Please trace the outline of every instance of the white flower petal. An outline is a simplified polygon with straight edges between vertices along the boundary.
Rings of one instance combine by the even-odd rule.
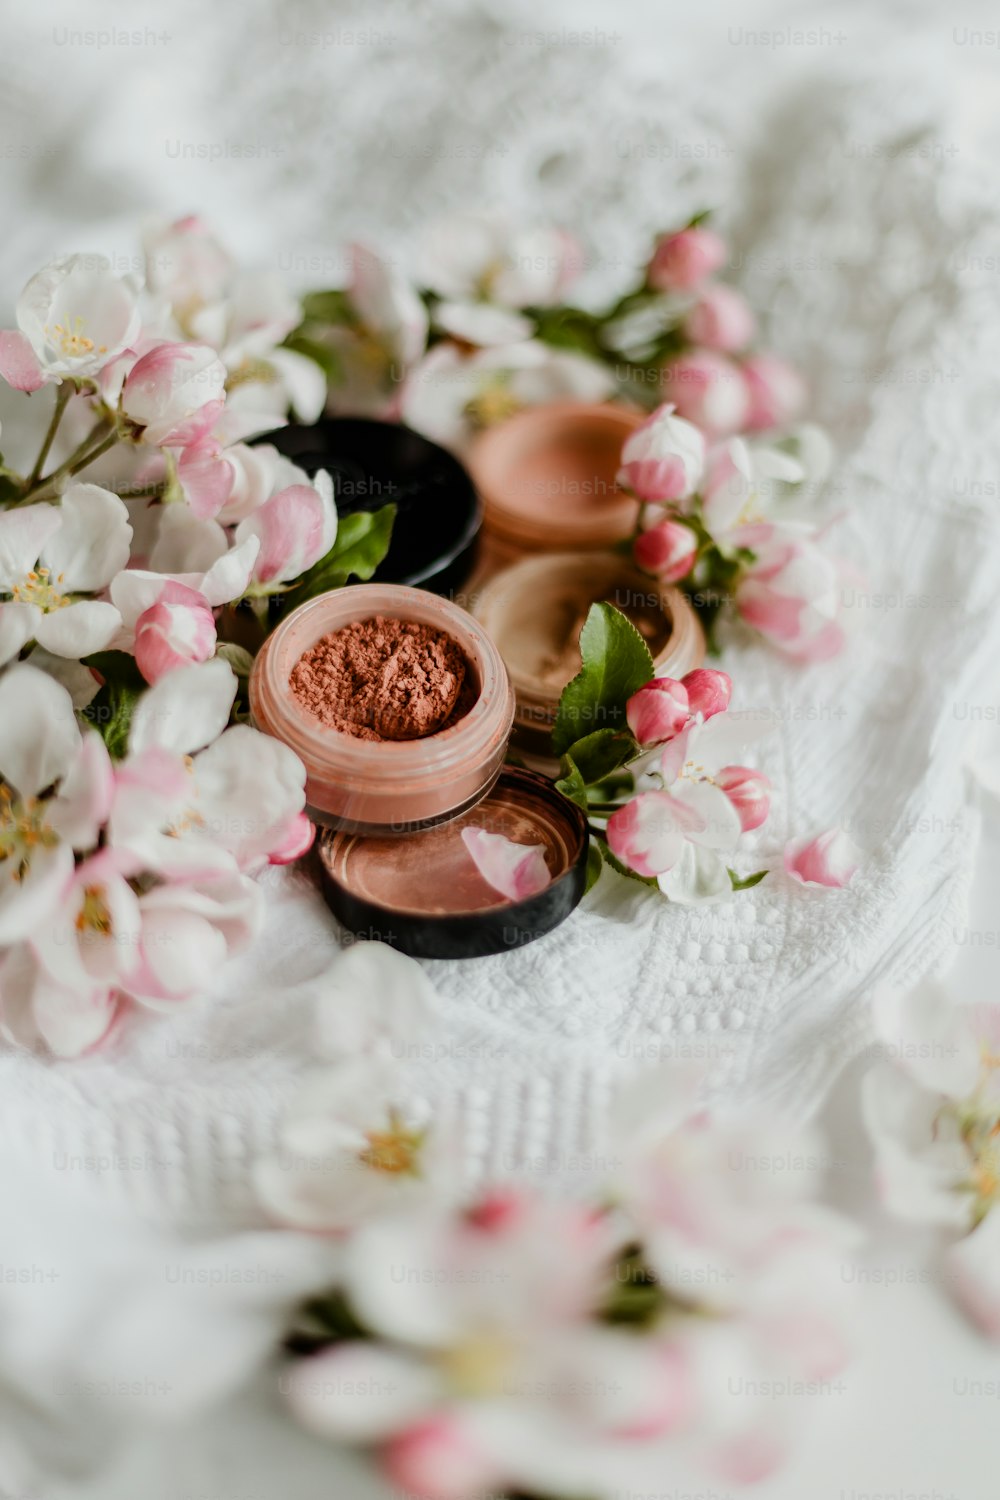
[[[0,666],[5,665],[19,655],[24,646],[34,637],[42,612],[37,606],[15,602],[0,603]]]
[[[59,509],[61,523],[56,533],[43,546],[40,556],[64,592],[93,592],[102,589],[128,563],[132,533],[127,507],[117,495],[95,484],[77,483],[66,490],[62,497]],[[71,654],[81,656],[86,652],[76,652]]]
[[[26,664],[10,667],[0,678],[0,775],[13,786],[22,797],[30,797],[60,779],[73,761],[79,744],[80,734],[69,695],[63,687],[44,673]]]
[[[326,975],[319,980],[316,1013],[317,1047],[322,1055],[334,1059],[374,1051],[405,1056],[408,1048],[426,1039],[441,1009],[437,994],[420,963],[379,942],[359,941],[334,961]]]
[[[239,598],[248,587],[260,549],[260,537],[252,536],[234,546],[216,560],[200,580],[198,587],[210,606],[215,607]]]
[[[357,1341],[341,1343],[311,1358],[296,1363],[288,1383],[289,1402],[294,1415],[307,1429],[339,1442],[372,1443],[398,1432],[432,1409],[441,1392],[431,1364],[373,1341]]]
[[[730,799],[720,787],[709,781],[691,781],[681,778],[671,788],[671,797],[696,813],[701,826],[688,832],[688,838],[694,843],[707,849],[730,851],[737,847],[742,831],[739,815]]]
[[[193,753],[217,738],[226,726],[238,686],[236,676],[224,660],[216,658],[206,662],[176,669],[166,674],[140,698],[132,719],[129,741],[130,751],[134,753],[151,746],[157,746],[181,755]]]
[[[681,905],[697,905],[714,903],[728,898],[732,893],[732,886],[724,860],[713,849],[687,842],[680,858],[671,870],[658,877],[658,885],[671,901]]]
[[[61,518],[59,509],[52,505],[40,503],[0,513],[0,588],[9,591],[33,569],[43,549],[60,528]]]
[[[979,1051],[968,1011],[951,998],[943,986],[929,979],[908,990],[882,989],[873,998],[873,1019],[887,1059],[893,1061],[926,1089],[959,1098],[972,1094],[981,1069]]]
[[[224,530],[217,520],[197,517],[187,504],[175,504],[165,507],[154,546],[149,558],[150,570],[166,574],[200,573],[209,569],[228,549],[228,540]]]
[[[96,600],[80,600],[61,609],[54,610],[42,615],[36,627],[36,639],[43,648],[55,655],[77,660],[108,647],[121,628],[122,620],[118,609],[112,604]]]
[[[27,663],[49,675],[69,692],[74,708],[79,712],[85,712],[100,689],[100,684],[92,671],[78,661],[54,655],[37,644],[26,659]]]
[[[60,843],[49,849],[38,849],[33,853],[27,869],[20,880],[15,881],[7,877],[0,888],[0,944],[7,944],[33,937],[37,929],[44,927],[58,907],[72,877],[74,865],[73,851],[68,844]],[[4,873],[4,862],[0,862],[0,874]]]

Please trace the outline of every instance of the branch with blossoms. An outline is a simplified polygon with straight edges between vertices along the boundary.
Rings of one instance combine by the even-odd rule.
[[[756,322],[743,294],[717,277],[728,257],[725,244],[700,215],[678,231],[660,235],[638,281],[609,307],[592,311],[565,301],[585,262],[572,235],[552,227],[516,228],[496,214],[471,212],[430,226],[416,250],[416,282],[365,246],[351,246],[348,286],[308,297],[292,345],[327,361],[330,410],[401,419],[436,440],[461,451],[476,433],[530,405],[561,400],[623,400],[654,411],[626,445],[619,482],[644,504],[634,552],[641,567],[688,591],[712,640],[716,618],[727,604],[769,641],[799,660],[825,660],[842,646],[841,601],[844,566],[826,550],[824,528],[809,521],[801,500],[827,477],[831,446],[820,427],[801,420],[807,394],[801,377],[786,361],[754,345]]]
[[[607,1157],[615,1168],[583,1201],[545,1198],[518,1182],[463,1194],[454,1132],[414,1099],[399,1057],[429,1055],[440,1038],[441,1005],[418,965],[378,945],[362,943],[339,961],[321,1007],[318,1046],[326,1061],[307,1081],[282,1127],[276,1150],[257,1165],[259,1195],[276,1222],[338,1240],[340,1273],[301,1307],[287,1338],[280,1387],[299,1422],[332,1442],[361,1449],[395,1488],[420,1500],[471,1500],[474,1496],[602,1497],[651,1487],[642,1480],[667,1471],[726,1484],[757,1480],[782,1463],[796,1435],[802,1403],[773,1400],[774,1392],[822,1391],[849,1358],[852,1296],[842,1274],[842,1257],[856,1237],[852,1226],[817,1201],[811,1173],[822,1152],[813,1134],[761,1113],[722,1118],[701,1105],[699,1076],[676,1061],[626,1081],[612,1101]]]
[[[601,400],[614,396],[653,409],[666,399],[714,440],[745,432],[792,429],[805,403],[804,383],[788,362],[754,345],[756,320],[740,292],[715,278],[727,259],[727,247],[700,214],[677,231],[660,234],[637,280],[609,306],[592,310],[566,300],[587,265],[584,252],[571,233],[554,226],[514,226],[500,213],[471,211],[429,225],[416,247],[412,278],[402,267],[362,245],[350,246],[348,285],[305,298],[303,320],[288,342],[324,362],[330,383],[330,408],[345,414],[397,417],[448,446],[462,447],[473,433],[529,405],[562,399]]]
[[[728,715],[732,684],[726,672],[698,668],[679,680],[656,676],[648,647],[629,620],[611,604],[593,605],[579,637],[583,667],[563,692],[553,733],[554,748],[562,757],[562,773],[556,787],[586,813],[592,837],[588,880],[594,884],[605,861],[624,874],[658,888],[672,901],[687,905],[716,901],[761,882],[766,869],[741,877],[727,862],[737,850],[742,835],[763,825],[770,808],[770,783],[762,773],[736,761],[750,735],[747,724]]]
[[[314,833],[304,813],[304,771],[293,752],[247,726],[244,693],[251,657],[277,607],[371,575],[387,551],[395,509],[339,518],[328,474],[310,477],[269,444],[244,441],[289,419],[315,420],[326,398],[323,371],[284,341],[301,319],[301,305],[275,277],[244,273],[196,218],[149,231],[145,287],[115,274],[101,258],[77,255],[54,262],[31,279],[17,301],[17,329],[0,333],[0,374],[26,398],[20,440],[48,386],[53,400],[34,460],[20,471],[0,461],[0,1023],[8,1039],[71,1056],[99,1045],[134,1008],[168,1009],[202,994],[226,956],[250,943],[260,928],[262,896],[252,876],[265,863],[293,860],[307,849]]]

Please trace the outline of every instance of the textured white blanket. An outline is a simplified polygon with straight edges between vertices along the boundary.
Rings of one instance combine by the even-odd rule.
[[[474,6],[432,22],[401,3],[379,7],[390,42],[363,51],[296,42],[293,69],[268,27],[247,26],[236,48],[208,47],[215,75],[200,125],[189,107],[180,141],[263,142],[274,154],[199,177],[197,157],[172,156],[172,105],[166,104],[164,183],[140,186],[125,133],[115,171],[143,199],[257,222],[246,242],[303,286],[337,279],[339,243],[366,232],[403,256],[416,223],[443,207],[491,200],[582,228],[591,247],[593,292],[625,280],[656,228],[718,203],[737,249],[737,278],[763,317],[770,343],[801,363],[812,382],[814,414],[833,431],[840,459],[820,504],[848,515],[833,537],[867,580],[845,587],[856,630],[850,652],[836,663],[801,669],[740,638],[725,649],[737,708],[774,726],[758,754],[777,794],[745,868],[777,860],[784,840],[842,822],[866,852],[862,870],[847,892],[805,891],[777,874],[725,906],[695,912],[671,907],[608,873],[560,931],[525,950],[472,963],[427,965],[445,1006],[440,1047],[412,1062],[414,1088],[464,1124],[471,1174],[519,1169],[572,1186],[601,1164],[603,1101],[616,1074],[673,1050],[707,1057],[722,1095],[778,1099],[798,1113],[814,1108],[843,1059],[866,1043],[866,997],[876,979],[916,977],[944,955],[961,920],[975,831],[960,766],[976,718],[996,713],[978,689],[999,646],[1000,308],[996,285],[996,189],[967,164],[935,102],[911,88],[841,81],[829,70],[809,84],[764,91],[721,78],[704,90],[684,80],[683,55],[613,43],[552,46],[522,13]],[[163,1220],[216,1226],[255,1220],[247,1173],[311,1057],[315,984],[340,951],[334,921],[301,874],[268,875],[268,925],[253,953],[227,971],[215,995],[177,1018],[138,1018],[111,1053],[68,1065],[6,1052],[0,1058],[0,1128]],[[287,7],[289,32],[331,25],[323,7]],[[104,232],[120,254],[138,203],[120,193],[121,218]],[[76,248],[71,200],[46,252]],[[252,125],[235,77],[260,80]],[[343,7],[332,24],[345,29],[372,21]]]

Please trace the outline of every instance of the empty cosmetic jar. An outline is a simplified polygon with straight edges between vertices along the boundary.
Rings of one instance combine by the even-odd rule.
[[[692,606],[681,592],[641,572],[624,554],[608,552],[551,553],[527,558],[495,574],[476,597],[474,614],[497,645],[506,665],[517,701],[511,743],[528,766],[553,775],[558,765],[551,748],[551,734],[563,688],[580,669],[579,634],[592,603],[606,601],[627,615],[647,642],[657,675],[680,677],[701,663],[705,652],[704,635]]]
[[[447,596],[463,586],[475,563],[482,508],[470,476],[455,455],[401,424],[358,418],[325,418],[310,426],[291,424],[260,439],[273,445],[311,476],[323,468],[331,474],[339,516],[361,511],[374,511],[391,502],[398,507],[389,551],[374,575],[374,581],[418,586]]]
[[[643,414],[621,405],[560,402],[526,409],[484,432],[473,442],[468,458],[471,476],[484,502],[483,571],[492,571],[533,551],[604,550],[632,536],[638,517],[638,502],[616,485],[623,444],[643,419]]]
[[[344,832],[322,834],[317,852],[326,901],[343,925],[358,936],[387,943],[417,958],[469,958],[512,950],[547,934],[570,914],[584,894],[589,833],[581,810],[556,793],[551,783],[524,770],[507,768],[484,798],[458,818],[406,839],[360,836]],[[464,845],[461,834],[465,828],[484,828],[524,844],[541,845],[552,881],[543,891],[514,902],[496,892],[481,876]]]
[[[251,711],[256,727],[290,745],[305,765],[307,813],[317,823],[367,834],[400,835],[455,817],[481,799],[495,782],[503,764],[515,708],[507,672],[496,646],[478,622],[451,602],[420,589],[371,583],[343,588],[320,596],[291,612],[266,640],[254,663],[249,686]],[[476,697],[467,713],[438,732],[419,739],[372,742],[326,726],[297,700],[290,688],[291,672],[304,653],[320,639],[342,627],[377,616],[424,624],[448,634],[463,652]]]

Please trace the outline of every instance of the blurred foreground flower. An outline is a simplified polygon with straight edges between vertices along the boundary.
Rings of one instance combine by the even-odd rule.
[[[864,1079],[864,1114],[876,1153],[879,1188],[889,1210],[908,1222],[938,1225],[952,1234],[945,1255],[948,1280],[958,1301],[986,1334],[1000,1341],[1000,1005],[961,1006],[940,986],[927,981],[909,993],[885,991],[876,998],[873,1015],[885,1058]]]

